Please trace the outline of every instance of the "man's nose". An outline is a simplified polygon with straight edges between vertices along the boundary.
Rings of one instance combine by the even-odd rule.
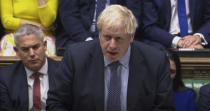
[[[116,48],[116,41],[113,37],[110,41],[110,45],[108,45],[112,48]]]
[[[30,48],[29,51],[30,56],[33,56],[34,54],[34,49]]]

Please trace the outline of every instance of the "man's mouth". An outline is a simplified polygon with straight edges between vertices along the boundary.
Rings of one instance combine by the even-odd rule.
[[[36,63],[38,61],[35,59],[33,59],[29,61],[32,63]]]
[[[113,56],[117,54],[117,52],[114,52],[108,51],[109,55],[112,55]]]

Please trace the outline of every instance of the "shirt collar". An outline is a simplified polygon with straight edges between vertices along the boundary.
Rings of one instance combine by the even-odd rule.
[[[48,63],[47,58],[45,63],[38,72],[43,75],[47,75],[48,73]],[[31,77],[34,72],[29,69],[26,67],[25,66],[26,73],[28,78]]]
[[[128,68],[128,66],[130,58],[131,49],[130,45],[129,45],[128,49],[125,55],[119,60],[120,64],[121,64],[125,67]],[[107,67],[111,62],[104,56],[104,66]]]

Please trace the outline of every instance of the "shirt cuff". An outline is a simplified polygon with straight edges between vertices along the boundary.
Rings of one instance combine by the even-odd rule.
[[[170,47],[175,48],[179,47],[178,46],[178,41],[182,38],[178,36],[175,36],[172,41],[172,46]]]
[[[196,33],[193,35],[199,36],[201,39],[201,45],[207,45],[208,43],[204,37],[204,35],[200,33]]]
[[[88,37],[88,39],[87,37],[85,41],[90,41],[94,39],[92,37]]]

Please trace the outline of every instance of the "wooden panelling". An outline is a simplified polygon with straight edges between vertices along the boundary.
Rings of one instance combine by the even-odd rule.
[[[0,67],[3,67],[13,63],[20,60],[17,56],[0,56]],[[57,61],[59,61],[63,58],[61,56],[57,56],[55,57],[50,57],[53,59]]]
[[[210,57],[180,57],[181,65],[181,67],[183,78],[189,78],[204,79],[210,79]]]
[[[183,77],[183,78],[187,78],[204,79],[210,79],[210,57],[180,57],[181,65],[181,69]],[[13,56],[0,56],[0,67],[3,67],[13,63],[19,60],[21,60],[17,57]],[[52,57],[52,59],[59,61],[63,58],[60,56],[55,56],[57,57]]]

